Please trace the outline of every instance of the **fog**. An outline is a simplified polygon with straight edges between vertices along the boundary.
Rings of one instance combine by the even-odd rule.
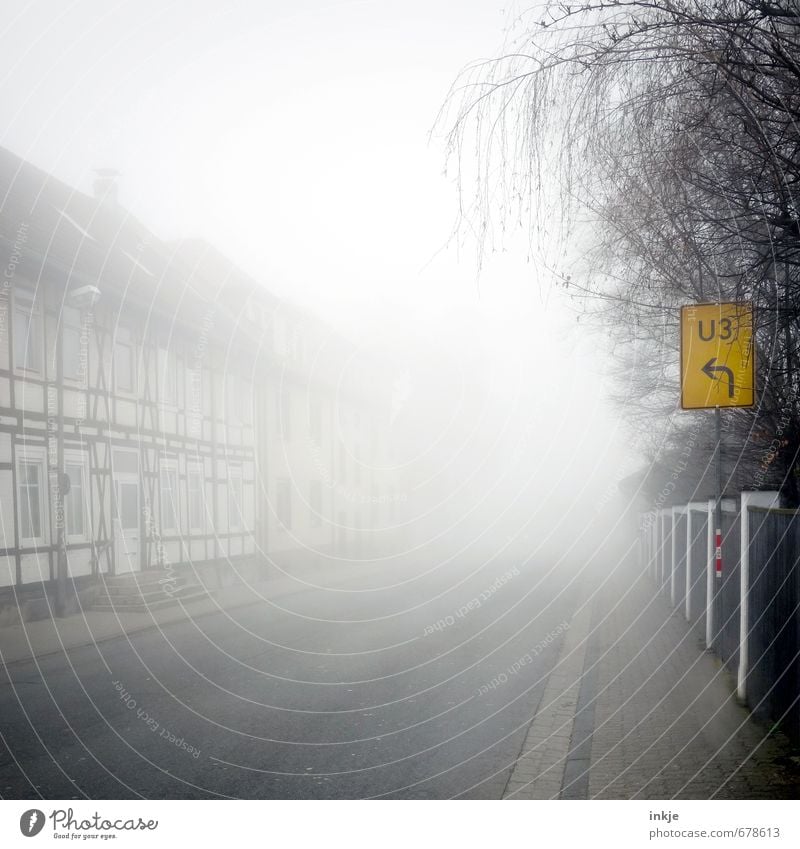
[[[12,757],[0,758],[0,782],[11,796],[72,797],[186,797],[317,798],[502,796],[499,772],[511,769],[531,719],[530,692],[539,693],[574,616],[588,628],[587,599],[634,549],[631,495],[618,486],[642,464],[617,406],[607,328],[560,287],[522,224],[483,235],[468,209],[439,114],[460,67],[499,48],[512,13],[482,2],[154,2],[9,2],[5,9],[0,94],[5,107],[0,163],[5,284],[0,337],[1,403],[9,409],[1,467],[0,649],[9,684],[21,676],[44,683],[57,713],[26,724],[28,697],[5,688],[0,731]],[[539,235],[563,265],[582,247],[558,240],[542,208]],[[493,695],[498,675],[511,681],[504,694]]]
[[[794,98],[797,17],[755,0],[565,4],[536,0],[501,7],[485,0],[6,0],[0,29],[0,798],[23,836],[114,838],[123,828],[112,802],[135,805],[144,819],[125,829],[174,845],[176,800],[798,798],[796,207],[761,159],[774,140],[783,162],[797,160],[786,139],[800,111]],[[602,841],[632,846],[678,817],[673,808],[642,813],[631,845],[618,817],[562,817],[549,833],[527,809],[523,817],[449,817],[440,832],[381,810],[343,820],[275,806],[211,812],[210,805],[179,821],[185,841],[222,835],[232,846],[286,837],[299,845]],[[749,815],[747,833],[779,834],[761,810]],[[768,115],[764,139],[751,132],[750,113]]]
[[[549,551],[598,531],[596,505],[607,502],[617,480],[632,472],[617,411],[608,401],[607,358],[602,335],[577,322],[578,313],[554,288],[518,233],[478,261],[477,245],[453,231],[459,201],[452,173],[446,174],[442,138],[428,135],[458,68],[498,47],[507,16],[483,3],[341,3],[209,3],[78,4],[67,13],[46,2],[19,4],[6,27],[15,35],[3,57],[2,95],[8,115],[2,144],[74,186],[88,192],[97,167],[119,171],[119,201],[162,239],[203,237],[278,297],[299,305],[357,343],[357,357],[378,357],[386,367],[382,401],[390,405],[389,443],[398,484],[406,495],[404,522],[418,544],[520,536]]]

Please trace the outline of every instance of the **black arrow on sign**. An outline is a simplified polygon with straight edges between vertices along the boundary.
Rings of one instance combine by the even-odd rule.
[[[728,381],[728,393],[730,398],[734,398],[734,376],[732,370],[725,366],[715,365],[717,358],[713,357],[701,369],[711,380],[718,379],[715,373],[720,372],[726,374]]]

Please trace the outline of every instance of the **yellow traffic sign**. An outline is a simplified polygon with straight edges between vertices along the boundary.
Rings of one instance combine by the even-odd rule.
[[[682,306],[681,311],[681,404],[683,409],[698,409],[720,407],[746,407],[754,405],[755,381],[752,303],[736,303],[698,304]]]

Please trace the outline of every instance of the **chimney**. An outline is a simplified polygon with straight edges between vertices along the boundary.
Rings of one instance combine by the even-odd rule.
[[[104,168],[102,169],[95,169],[95,179],[93,185],[93,190],[94,196],[99,202],[114,207],[119,206],[118,195],[118,184],[117,179],[120,175],[117,170]]]

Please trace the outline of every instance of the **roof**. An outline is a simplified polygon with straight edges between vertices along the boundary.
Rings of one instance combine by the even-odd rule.
[[[198,238],[164,241],[116,201],[112,190],[104,198],[83,193],[7,150],[0,147],[0,261],[5,268],[13,257],[14,273],[33,284],[58,287],[66,291],[90,284],[99,288],[102,302],[127,313],[130,307],[145,315],[149,325],[154,317],[160,317],[171,332],[175,324],[192,333],[199,329],[227,346],[247,351],[251,355],[268,354],[261,367],[279,369],[297,379],[324,383],[355,394],[370,393],[372,380],[362,368],[357,375],[347,368],[356,347],[339,336],[321,320],[276,297],[210,243]],[[282,357],[274,350],[270,316],[282,314],[293,328],[300,328],[310,347],[309,362],[304,365]],[[108,189],[115,172],[103,171],[97,186]]]
[[[225,292],[219,276],[203,266],[206,260],[192,264],[179,243],[165,243],[129,211],[113,201],[103,200],[79,191],[5,149],[0,148],[0,243],[6,256],[15,253],[15,272],[35,285],[54,285],[65,290],[91,284],[100,289],[103,298],[119,304],[120,308],[135,307],[194,328],[211,307],[230,303],[231,291]],[[227,334],[223,320],[218,329]]]

